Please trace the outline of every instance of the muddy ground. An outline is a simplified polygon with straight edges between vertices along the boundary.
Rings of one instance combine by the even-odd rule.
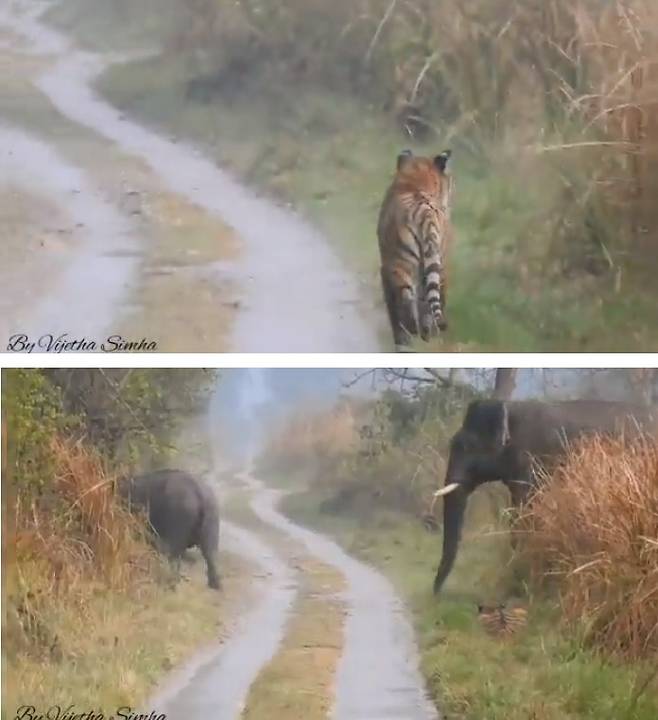
[[[14,332],[36,338],[45,333],[100,339],[116,333],[130,339],[153,339],[160,351],[269,351],[330,352],[371,351],[379,349],[377,320],[367,316],[357,284],[321,235],[292,212],[252,193],[203,156],[198,149],[140,126],[98,97],[93,88],[96,77],[111,64],[128,58],[95,55],[75,48],[67,38],[45,26],[39,19],[48,2],[27,3],[15,0],[0,10],[0,81],[5,89],[0,107],[0,209],[3,267],[0,301],[4,318],[0,333],[2,344]]]

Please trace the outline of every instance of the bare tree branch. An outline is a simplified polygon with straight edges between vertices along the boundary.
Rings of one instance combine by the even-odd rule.
[[[342,385],[345,389],[353,387],[366,377],[372,376],[373,382],[377,371],[376,369],[369,369],[357,374],[355,377],[348,381],[343,382]]]
[[[392,0],[380,22],[367,50],[364,60],[365,65],[369,64],[376,45],[385,25],[393,14],[398,0]]]

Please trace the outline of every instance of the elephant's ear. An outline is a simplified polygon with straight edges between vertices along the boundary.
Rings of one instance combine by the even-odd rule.
[[[509,417],[509,411],[506,403],[498,400],[487,400],[485,401],[476,401],[470,404],[464,421],[464,427],[468,432],[473,434],[489,445],[502,448],[510,442]]]

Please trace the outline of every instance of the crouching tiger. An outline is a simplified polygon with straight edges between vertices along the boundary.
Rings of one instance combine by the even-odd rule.
[[[420,335],[425,342],[447,328],[446,307],[446,258],[452,233],[449,215],[452,186],[452,180],[446,169],[452,152],[448,150],[433,158],[414,156],[411,151],[405,150],[397,157],[397,171],[383,201],[378,222],[378,236],[381,260],[381,277],[384,295],[395,343],[399,346],[409,345],[413,337]]]

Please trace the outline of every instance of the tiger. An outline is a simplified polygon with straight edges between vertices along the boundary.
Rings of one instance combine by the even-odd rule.
[[[398,155],[396,172],[383,200],[378,219],[377,233],[381,260],[381,276],[384,298],[395,343],[399,347],[409,346],[414,336],[420,336],[425,342],[447,329],[446,306],[446,259],[453,232],[450,220],[450,210],[453,182],[447,168],[452,152],[448,149],[433,158],[414,156],[411,150],[404,150]]]
[[[508,637],[514,634],[526,626],[527,622],[527,609],[520,607],[513,607],[509,608],[503,603],[493,606],[478,604],[478,614],[481,624],[488,633],[493,636]]]

